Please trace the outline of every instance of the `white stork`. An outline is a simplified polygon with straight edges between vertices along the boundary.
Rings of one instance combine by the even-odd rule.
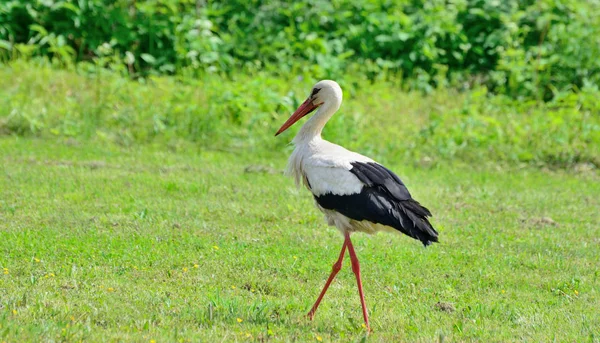
[[[297,187],[301,182],[312,192],[317,206],[324,214],[328,224],[337,227],[345,238],[340,254],[324,287],[308,315],[311,320],[330,284],[341,268],[346,248],[350,256],[353,271],[356,277],[366,329],[370,330],[367,311],[364,298],[359,265],[350,237],[351,233],[360,231],[371,234],[381,231],[400,232],[420,241],[426,246],[438,240],[438,234],[426,218],[432,215],[430,211],[413,199],[403,182],[393,172],[369,158],[322,139],[321,132],[326,123],[339,108],[342,102],[342,90],[336,82],[329,80],[324,80],[315,84],[310,95],[282,126],[277,132],[276,136],[283,132],[301,118],[317,109],[316,113],[305,123],[293,140],[295,149],[289,159],[287,174],[294,176]]]

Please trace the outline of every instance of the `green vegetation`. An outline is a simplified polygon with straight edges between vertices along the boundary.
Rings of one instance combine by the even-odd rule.
[[[0,186],[0,268],[0,340],[130,341],[186,341],[219,339],[245,341],[356,341],[364,338],[353,277],[347,266],[312,323],[302,318],[319,291],[342,242],[335,229],[327,228],[307,192],[297,190],[279,172],[285,164],[292,132],[276,139],[272,135],[306,93],[314,80],[294,80],[294,84],[260,73],[226,82],[216,76],[198,79],[155,77],[133,81],[101,69],[58,70],[45,63],[15,61],[0,68],[0,78],[14,82],[0,89],[0,122],[3,175]],[[406,238],[389,236],[357,237],[374,329],[371,341],[448,339],[452,341],[567,340],[598,342],[600,336],[598,248],[599,225],[598,208],[598,116],[584,108],[598,106],[596,98],[582,94],[545,103],[522,103],[486,94],[484,87],[468,94],[440,89],[427,96],[405,92],[389,81],[362,87],[362,80],[346,81],[346,103],[324,132],[326,137],[387,163],[403,177],[417,198],[432,208],[443,242],[427,250]],[[535,171],[531,166],[558,164],[574,172]],[[531,162],[525,169],[514,168],[522,162]],[[463,163],[480,163],[475,170]]]
[[[325,225],[308,192],[294,189],[291,180],[276,172],[283,168],[286,156],[281,152],[270,158],[211,151],[187,143],[175,152],[159,147],[138,146],[127,148],[59,139],[55,141],[6,137],[0,140],[2,172],[0,210],[0,268],[5,268],[0,276],[0,341],[157,341],[253,341],[342,342],[360,341],[364,335],[356,286],[347,260],[312,323],[304,318],[322,286],[343,242],[339,232]],[[355,236],[374,332],[367,341],[481,341],[555,341],[600,342],[600,267],[600,221],[598,215],[600,185],[597,175],[523,170],[476,171],[446,167],[418,168],[392,163],[420,201],[432,208],[442,243],[426,249],[406,237],[384,234]]]
[[[229,82],[215,75],[198,80],[188,78],[154,77],[132,81],[101,69],[90,75],[82,66],[77,72],[56,70],[50,66],[17,61],[0,67],[0,79],[14,81],[0,90],[0,133],[49,138],[68,137],[129,146],[142,143],[162,144],[175,147],[183,142],[194,142],[206,148],[223,149],[244,153],[250,149],[257,151],[283,151],[290,139],[272,139],[274,132],[306,96],[315,80],[306,74],[304,80],[277,78],[269,74],[239,75]],[[328,138],[351,148],[392,161],[425,161],[436,163],[458,160],[475,163],[487,161],[504,164],[526,164],[572,168],[580,163],[600,166],[600,102],[595,93],[566,94],[546,103],[515,101],[502,96],[490,96],[484,87],[465,94],[442,88],[427,96],[414,92],[405,92],[392,82],[380,82],[366,86],[367,80],[350,78],[340,81],[346,95],[341,111],[324,130]]]
[[[328,78],[338,79],[346,73],[367,75],[371,80],[380,75],[393,75],[407,78],[408,84],[419,89],[430,90],[432,85],[463,85],[467,83],[484,84],[493,91],[519,98],[530,97],[548,100],[562,92],[591,88],[596,90],[600,79],[600,20],[600,4],[599,0],[581,1],[577,0],[501,1],[468,0],[448,1],[439,0],[369,1],[358,0],[250,1],[241,0],[223,1],[160,0],[147,1],[65,0],[7,0],[0,3],[0,48],[8,56],[47,56],[62,64],[110,57],[112,64],[133,75],[146,75],[150,73],[219,73],[231,76],[232,72],[266,70],[286,75],[299,70],[312,73],[315,79]]]
[[[600,214],[600,88],[600,1],[360,0],[246,1],[136,0],[1,0],[0,6],[0,341],[123,342],[262,341],[329,342],[448,341],[452,342],[569,341],[600,343]],[[343,241],[335,229],[327,228],[307,191],[297,189],[280,173],[291,150],[289,143],[299,124],[276,139],[273,135],[318,79],[335,79],[344,89],[344,103],[324,131],[325,138],[382,161],[401,176],[417,199],[432,210],[441,243],[427,249],[405,237],[386,234],[355,237],[374,333],[365,337],[353,275],[347,262],[312,323],[304,317],[321,289]]]

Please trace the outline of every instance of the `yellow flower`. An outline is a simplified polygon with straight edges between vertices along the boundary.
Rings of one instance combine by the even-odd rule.
[[[505,292],[505,290],[501,290],[501,293],[504,294]]]
[[[317,335],[316,337],[317,341],[321,342],[322,341],[322,337]]]
[[[237,318],[237,322],[240,323],[244,321],[240,318]]]
[[[297,256],[293,256],[293,259],[297,259]]]
[[[232,285],[231,288],[232,289],[236,289],[236,286]]]
[[[212,247],[216,250],[219,250],[219,247],[215,245],[215,246]]]
[[[152,339],[151,338],[150,343],[156,343],[156,340]]]
[[[75,321],[75,317],[74,316],[70,316],[70,320],[73,321]]]
[[[574,290],[574,294],[577,295],[579,294],[578,290]]]
[[[249,338],[253,336],[249,333],[246,333],[246,338]]]
[[[42,261],[38,258],[34,258],[34,261],[38,263]]]
[[[186,268],[185,266],[183,269],[183,272],[187,272],[188,270],[187,266]]]
[[[108,287],[107,290],[109,292],[113,292],[114,290],[114,288],[112,287]]]
[[[55,277],[55,274],[54,273],[50,273],[49,276],[51,277]]]
[[[194,264],[194,268],[199,268],[199,265],[198,264]]]
[[[15,309],[12,310],[13,315],[16,315],[17,314],[17,310]]]
[[[8,268],[3,268],[3,274],[9,274],[9,272]]]

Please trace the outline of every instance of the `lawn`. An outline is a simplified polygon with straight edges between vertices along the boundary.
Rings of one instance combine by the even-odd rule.
[[[185,143],[176,146],[153,144],[122,146],[83,139],[37,139],[10,135],[0,138],[0,269],[0,341],[94,341],[177,342],[200,341],[251,341],[344,342],[365,340],[358,295],[348,260],[311,323],[305,317],[326,278],[344,240],[334,228],[327,227],[307,191],[294,188],[292,180],[281,175],[289,148],[270,153],[232,152],[202,149],[199,144]],[[389,155],[372,157],[383,160],[402,177],[415,197],[434,212],[433,223],[440,233],[440,243],[425,249],[420,243],[400,235],[353,236],[361,266],[373,331],[367,341],[452,342],[472,341],[491,342],[523,341],[536,342],[600,342],[600,214],[600,184],[597,172],[553,171],[523,167],[472,167],[451,163],[408,166]]]
[[[88,0],[84,1],[0,1],[0,343],[31,342],[600,342],[600,58],[599,1],[355,1],[191,1],[187,0],[121,1]],[[414,197],[431,210],[440,242],[427,248],[401,234],[354,235],[373,332],[366,334],[354,277],[348,259],[311,322],[306,318],[338,255],[344,239],[335,228],[327,227],[310,194],[283,175],[292,138],[302,122],[277,138],[272,135],[307,96],[318,79],[335,79],[344,90],[343,105],[323,132],[325,138],[384,163],[404,180]]]

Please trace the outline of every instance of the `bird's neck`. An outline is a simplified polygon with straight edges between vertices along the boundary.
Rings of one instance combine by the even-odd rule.
[[[328,121],[339,108],[342,101],[329,101],[320,106],[317,111],[302,127],[293,140],[294,145],[306,144],[314,140],[320,140],[322,131],[325,125]]]

